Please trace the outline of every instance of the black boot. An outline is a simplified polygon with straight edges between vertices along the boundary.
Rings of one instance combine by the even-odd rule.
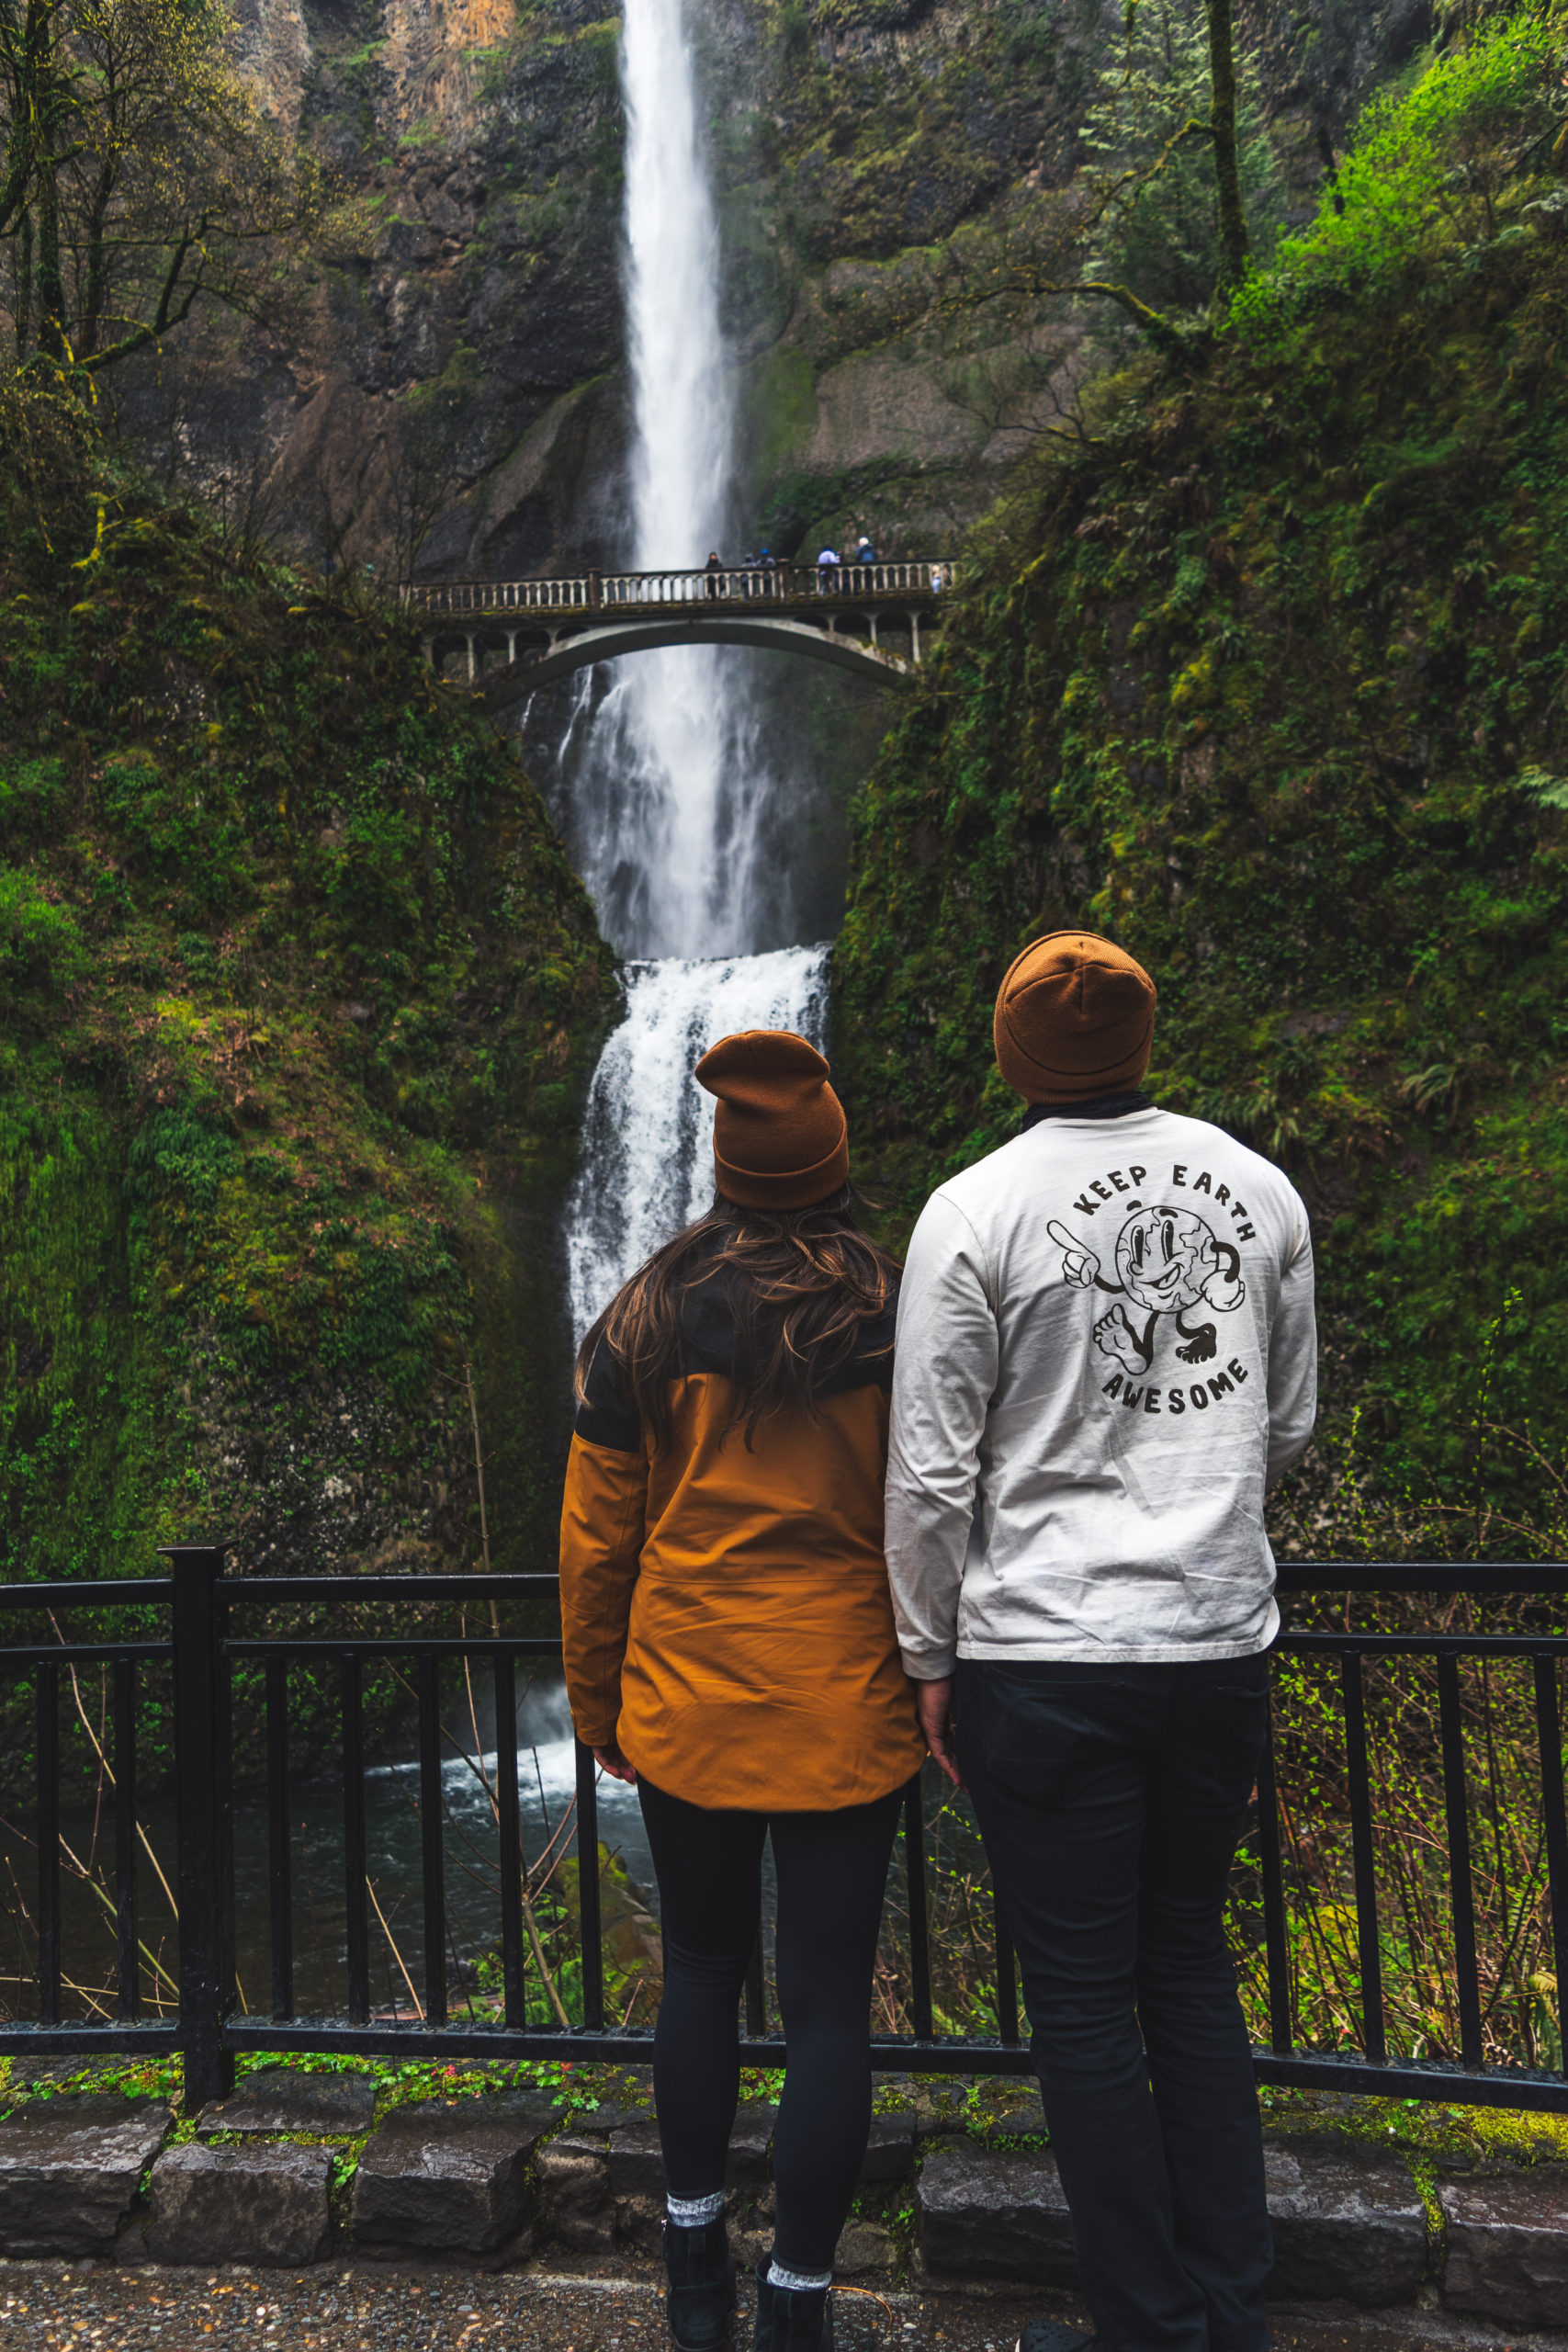
[[[735,2307],[735,2275],[728,2250],[726,2222],[722,2215],[710,2222],[689,2228],[666,2220],[663,2228],[663,2245],[669,2280],[665,2309],[677,2352],[720,2352],[731,2343],[731,2321]]]
[[[809,2290],[787,2290],[771,2285],[768,2280],[769,2258],[764,2257],[756,2269],[757,2304],[752,2352],[832,2352],[833,2335],[830,2290],[827,2288]]]

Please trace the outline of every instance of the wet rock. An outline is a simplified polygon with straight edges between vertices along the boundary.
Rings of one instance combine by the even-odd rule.
[[[1010,2154],[984,2148],[966,2141],[943,2143],[925,2159],[917,2192],[917,2225],[923,2261],[933,2277],[979,2277],[1046,2285],[1075,2286],[1077,2272],[1071,2221],[1054,2155],[1047,2153]]]
[[[777,2109],[772,2105],[761,2104],[739,2109],[730,2137],[725,2183],[729,2190],[741,2190],[762,2184],[769,2178],[769,2155]]]
[[[555,2235],[570,2247],[585,2252],[607,2251],[614,2245],[615,2218],[611,2190],[608,2141],[599,2136],[571,2129],[540,2149],[536,2171],[545,2218]]]
[[[617,2233],[649,2251],[657,2250],[664,2211],[666,2182],[657,2122],[650,2120],[616,2132],[608,2142],[610,2187]]]
[[[1442,2304],[1450,2311],[1487,2317],[1513,2328],[1562,2328],[1568,2320],[1568,2166],[1546,2164],[1512,2176],[1443,2182],[1438,2192],[1446,2224],[1447,2248],[1441,2288]]]
[[[910,2109],[874,2116],[860,2178],[866,2182],[883,2182],[907,2179],[913,2175],[915,2161],[916,2116]]]
[[[332,2238],[329,2199],[332,2152],[325,2147],[264,2144],[218,2146],[198,2140],[166,2151],[154,2165],[150,2185],[151,2219],[145,2239],[147,2254],[162,2263],[292,2265],[312,2262],[324,2256]]]
[[[527,2215],[527,2169],[558,2112],[548,2101],[524,2093],[454,2100],[413,2102],[390,2113],[367,2143],[355,2177],[353,2211],[355,2242],[367,2245],[398,2245],[477,2254],[488,2254],[514,2237]]]
[[[997,2109],[987,2118],[984,2137],[989,2142],[1007,2141],[1026,2138],[1044,2139],[1047,2135],[1047,2125],[1042,2103],[1038,2098],[1022,2100]]]
[[[370,2131],[374,2120],[375,2085],[368,2075],[306,2073],[286,2066],[258,2070],[246,2076],[232,2095],[204,2109],[197,2124],[197,2136],[204,2139],[219,2132],[269,2135],[298,2133],[321,2137],[357,2137]]]
[[[610,2190],[617,2204],[626,2199],[655,2200],[661,2206],[665,2194],[665,2176],[658,2123],[650,2120],[617,2131],[608,2142]]]
[[[618,2233],[648,2250],[657,2249],[665,2205],[666,2181],[657,2121],[649,2116],[614,2132],[608,2142],[609,2194]],[[753,2213],[760,2204],[771,2208],[768,2158],[775,2113],[772,2106],[761,2105],[739,2109],[731,2135],[726,2176],[727,2199],[732,2213],[739,2206]],[[602,2209],[594,2208],[592,2214],[596,2224]]]
[[[0,2127],[0,2252],[9,2256],[65,2256],[75,2257],[111,2255],[117,2231],[133,2205],[142,2176],[160,2148],[173,2114],[164,2102],[130,2099],[110,2093],[71,2096],[30,2102]]]
[[[1423,2202],[1404,2158],[1335,2136],[1317,2139],[1269,2138],[1265,2145],[1265,2166],[1276,2261],[1266,2290],[1273,2300],[1344,2299],[1370,2308],[1410,2301],[1421,2284],[1427,2256],[1427,2218]]]
[[[604,2142],[622,2131],[649,2123],[654,2119],[651,2103],[642,2105],[605,2099],[593,2109],[573,2111],[568,2116],[565,2128],[574,2140],[589,2139]]]
[[[834,2257],[834,2272],[841,2278],[889,2272],[895,2267],[896,2250],[891,2232],[879,2224],[852,2218],[841,2233]]]

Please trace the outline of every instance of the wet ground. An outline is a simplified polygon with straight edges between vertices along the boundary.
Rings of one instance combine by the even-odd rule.
[[[0,2263],[0,2345],[8,2352],[225,2352],[225,2347],[278,2347],[280,2352],[669,2352],[660,2293],[654,2283],[519,2273],[481,2278],[457,2273],[402,2271],[376,2265],[321,2265],[300,2273],[233,2270],[212,2272],[86,2265]],[[927,2296],[836,2290],[836,2352],[1012,2352],[1021,2326],[1042,2309],[1042,2299],[1012,2293]],[[1561,2352],[1568,2338],[1505,2336],[1435,2312],[1277,2316],[1273,2352]],[[1052,2298],[1055,2314],[1081,2324],[1082,2315],[1064,2298]],[[739,2352],[750,2342],[749,2311],[743,2289]]]
[[[520,2276],[481,2278],[426,2274],[417,2278],[367,2266],[324,2267],[298,2274],[237,2270],[206,2274],[157,2269],[0,2264],[0,2345],[43,2352],[101,2346],[111,2352],[186,2352],[186,2347],[280,2347],[280,2352],[669,2352],[660,2296],[654,2285]],[[991,2302],[937,2306],[912,2297],[841,2290],[837,2301],[836,2352],[1012,2352],[1019,2328],[1039,2305]]]

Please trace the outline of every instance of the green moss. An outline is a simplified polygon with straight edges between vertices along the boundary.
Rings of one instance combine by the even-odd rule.
[[[818,409],[813,371],[809,358],[798,346],[780,345],[744,372],[741,397],[742,429],[753,451],[755,469],[761,478],[774,479],[789,457],[799,459],[816,426]]]
[[[1113,934],[1153,967],[1162,990],[1153,1090],[1286,1162],[1315,1211],[1329,1347],[1391,1476],[1465,1493],[1478,1368],[1508,1292],[1520,1293],[1492,1373],[1491,1412],[1556,1450],[1568,1441],[1568,1125],[1561,1109],[1568,1084],[1568,833],[1540,782],[1566,767],[1568,413],[1556,362],[1568,249],[1544,236],[1458,243],[1447,218],[1397,282],[1323,266],[1307,295],[1256,300],[1274,326],[1222,339],[1201,374],[1146,361],[1105,390],[1093,443],[1048,461],[991,527],[949,614],[939,653],[860,799],[848,917],[834,963],[840,1067],[853,1100],[863,1168],[905,1226],[931,1182],[1015,1133],[1018,1106],[991,1067],[991,1001],[1010,956],[1039,931],[1078,922]],[[1517,173],[1498,209],[1521,218],[1540,184]]]
[[[468,1367],[475,1378],[495,1565],[536,1566],[549,1556],[565,1346],[547,1233],[572,1157],[578,1102],[616,1000],[614,964],[536,796],[479,713],[433,677],[401,619],[262,562],[239,562],[202,519],[157,503],[89,449],[40,443],[39,416],[6,415],[6,555],[0,560],[0,1551],[9,1577],[146,1569],[154,1543],[197,1531],[231,1537],[249,1563],[473,1560],[479,1547]]]

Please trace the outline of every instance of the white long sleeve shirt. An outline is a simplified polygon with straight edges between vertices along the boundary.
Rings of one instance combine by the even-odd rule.
[[[939,1188],[911,1237],[898,1316],[886,1518],[886,1551],[905,1669],[919,1680],[950,1675],[955,1657],[1149,1662],[1225,1658],[1261,1651],[1278,1632],[1273,1559],[1263,1525],[1264,1489],[1307,1445],[1316,1411],[1316,1352],[1311,1234],[1301,1197],[1278,1170],[1213,1125],[1152,1108],[1113,1119],[1049,1118]]]

